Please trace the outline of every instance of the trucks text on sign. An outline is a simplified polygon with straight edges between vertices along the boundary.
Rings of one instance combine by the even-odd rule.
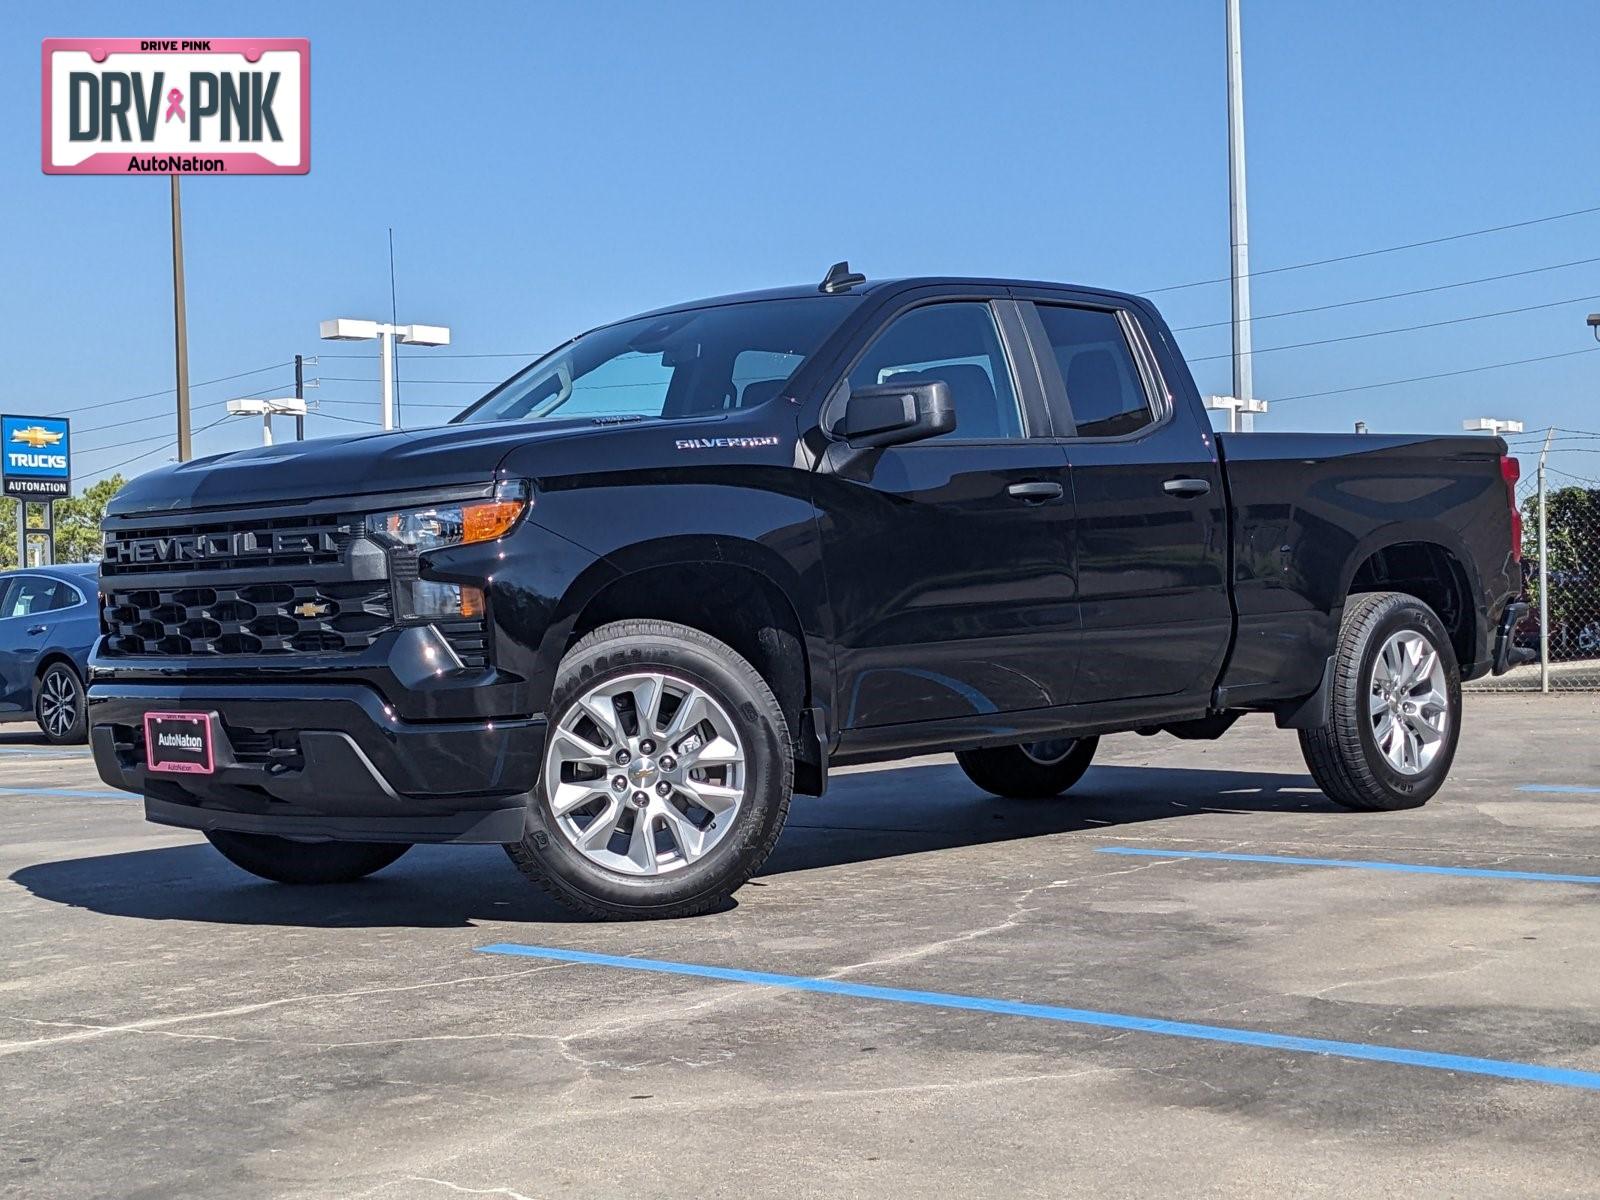
[[[62,174],[303,174],[309,172],[309,41],[302,39],[46,39],[43,44],[43,171]]]
[[[71,490],[70,443],[70,424],[67,419],[17,416],[0,416],[0,471],[5,495],[28,500],[50,500],[69,497]]]

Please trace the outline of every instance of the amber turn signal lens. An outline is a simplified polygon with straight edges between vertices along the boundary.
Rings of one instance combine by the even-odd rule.
[[[491,540],[504,534],[514,525],[524,508],[526,501],[519,498],[493,500],[463,505],[461,510],[463,519],[463,543],[472,543]]]
[[[459,613],[464,618],[474,618],[481,617],[484,613],[484,595],[482,590],[476,587],[468,586],[462,586],[459,590]]]

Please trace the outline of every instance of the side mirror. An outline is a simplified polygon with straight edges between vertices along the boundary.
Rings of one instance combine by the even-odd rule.
[[[909,443],[941,435],[956,429],[956,412],[948,383],[938,378],[913,382],[893,383],[854,389],[850,393],[844,414],[834,430],[854,448],[879,447]]]

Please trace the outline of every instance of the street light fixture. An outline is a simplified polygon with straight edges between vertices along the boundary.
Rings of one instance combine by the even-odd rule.
[[[1510,419],[1479,418],[1464,420],[1462,426],[1463,430],[1469,432],[1484,432],[1493,435],[1508,433],[1520,433],[1524,431],[1523,421]]]
[[[273,445],[271,422],[272,415],[291,415],[303,418],[308,410],[304,398],[288,397],[284,398],[248,398],[229,400],[226,406],[229,415],[260,415],[262,419],[262,435],[263,445]]]
[[[320,337],[325,340],[363,341],[377,339],[380,343],[380,378],[382,398],[382,427],[386,430],[394,429],[393,398],[393,360],[395,339],[404,344],[435,347],[450,345],[450,331],[448,327],[418,324],[400,325],[359,319],[337,318],[320,322]]]
[[[1204,407],[1209,411],[1228,411],[1228,432],[1239,432],[1239,414],[1265,414],[1270,406],[1268,401],[1256,398],[1247,398],[1243,400],[1231,395],[1213,395],[1204,397]]]
[[[1597,341],[1600,341],[1600,313],[1590,313],[1587,318],[1587,324],[1591,329]]]

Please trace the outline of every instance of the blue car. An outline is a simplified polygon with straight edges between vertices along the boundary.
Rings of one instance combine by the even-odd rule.
[[[0,722],[36,719],[47,740],[58,745],[86,741],[86,660],[99,634],[98,563],[44,567],[0,572]]]

